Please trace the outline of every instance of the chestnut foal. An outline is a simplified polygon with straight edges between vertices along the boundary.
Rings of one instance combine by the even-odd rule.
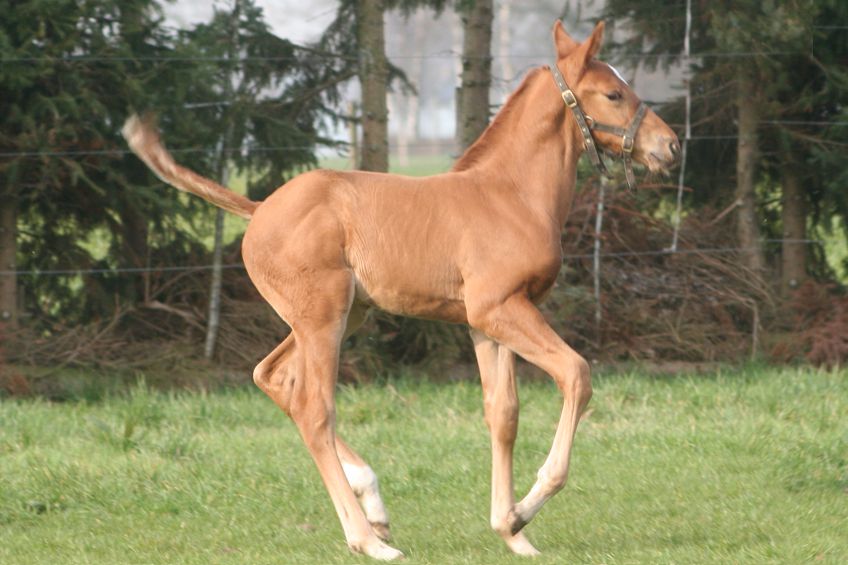
[[[481,374],[486,422],[492,435],[492,476],[491,525],[515,553],[530,555],[538,553],[521,531],[547,501],[565,485],[575,428],[592,394],[589,364],[555,334],[536,307],[550,290],[561,267],[561,233],[573,196],[578,157],[592,144],[640,162],[653,171],[664,170],[677,160],[677,136],[658,116],[642,107],[638,98],[611,67],[594,59],[601,46],[604,26],[600,22],[585,43],[573,41],[558,22],[553,26],[559,77],[546,67],[531,71],[480,138],[447,173],[424,178],[362,172],[311,171],[292,179],[263,202],[253,202],[176,164],[163,147],[154,128],[133,116],[123,130],[132,149],[165,181],[251,221],[243,238],[243,258],[248,274],[261,294],[291,328],[291,334],[254,369],[254,380],[295,422],[328,490],[351,549],[385,561],[401,557],[402,553],[386,544],[390,529],[374,471],[335,433],[334,397],[340,347],[345,338],[359,327],[372,306],[400,314],[469,325]],[[517,354],[550,374],[565,399],[552,447],[529,493],[516,505],[511,468],[518,416],[514,359]],[[580,131],[587,124],[615,124],[592,134]],[[639,129],[628,142],[610,130]]]

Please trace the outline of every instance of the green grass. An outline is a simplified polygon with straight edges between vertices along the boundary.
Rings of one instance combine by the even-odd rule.
[[[597,376],[590,417],[579,428],[569,484],[526,529],[544,555],[532,563],[848,563],[848,371],[750,368],[702,376],[655,378],[636,373]],[[157,393],[139,385],[129,393],[95,402],[0,400],[0,563],[188,563],[207,564],[370,563],[368,559],[348,553],[327,495],[293,425],[261,393],[248,388],[211,393]],[[488,529],[489,447],[482,419],[479,385],[465,382],[440,385],[403,378],[391,385],[340,389],[338,413],[341,433],[376,468],[393,523],[394,543],[408,555],[407,563],[528,563],[507,553],[503,543]],[[560,402],[555,388],[546,383],[523,383],[520,389],[523,407],[515,464],[519,496],[529,487],[552,439]]]

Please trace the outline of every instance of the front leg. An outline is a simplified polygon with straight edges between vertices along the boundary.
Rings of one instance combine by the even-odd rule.
[[[548,373],[556,383],[563,397],[563,406],[551,450],[545,462],[539,470],[537,480],[527,495],[509,513],[509,531],[515,535],[534,517],[545,503],[564,486],[568,475],[570,456],[575,432],[581,416],[592,395],[590,371],[586,361],[557,336],[534,305],[524,295],[516,294],[498,302],[486,301],[484,306],[469,305],[469,322],[473,327]]]
[[[512,534],[510,519],[514,504],[513,467],[513,449],[517,433],[518,419],[518,400],[514,369],[515,361],[514,354],[507,348],[498,344],[479,331],[472,330],[471,334],[480,371],[484,400],[485,419],[491,435],[492,457],[491,494],[492,492],[490,522],[493,529],[499,534],[514,553],[522,555],[538,555],[539,553],[522,532]]]

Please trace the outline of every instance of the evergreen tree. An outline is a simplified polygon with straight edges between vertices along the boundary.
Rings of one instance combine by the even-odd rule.
[[[180,214],[155,214],[162,207],[177,207],[175,197],[162,191],[143,193],[129,189],[141,185],[149,176],[144,166],[126,154],[118,132],[130,106],[152,106],[161,96],[179,104],[181,92],[178,87],[197,78],[164,60],[174,52],[168,34],[163,31],[157,5],[149,0],[132,0],[124,2],[16,2],[14,7],[2,6],[6,15],[0,27],[1,64],[0,69],[0,110],[5,115],[1,144],[5,153],[0,168],[0,188],[3,192],[4,218],[20,227],[16,265],[25,269],[106,267],[119,257],[122,265],[143,266],[148,258],[148,229]],[[81,287],[53,277],[31,277],[22,282],[29,310],[75,317],[98,309],[97,302],[114,305],[113,295],[139,292],[138,280],[102,277]],[[81,291],[88,299],[78,299]]]
[[[206,205],[165,186],[128,150],[118,131],[132,110],[157,113],[167,144],[180,150],[180,161],[210,177],[215,175],[226,124],[232,124],[232,135],[226,155],[239,169],[254,171],[251,195],[259,199],[278,186],[292,170],[315,163],[315,146],[327,142],[318,132],[323,117],[337,115],[333,106],[338,100],[336,67],[326,67],[322,56],[271,35],[259,9],[245,0],[238,22],[240,52],[236,58],[227,58],[228,15],[218,12],[212,22],[179,34],[164,28],[158,6],[153,0],[116,1],[45,2],[0,3],[6,16],[0,24],[0,109],[5,117],[0,139],[0,227],[20,228],[18,237],[10,240],[0,228],[0,260],[7,262],[2,269],[61,269],[148,267],[206,262],[206,249],[194,227],[211,213]],[[110,316],[117,303],[136,304],[151,296],[151,275],[107,273],[85,278],[27,276],[16,283],[13,277],[0,276],[0,310],[11,309],[14,316],[15,292],[22,287],[26,311],[38,321],[59,317],[68,324]],[[227,93],[225,86],[235,76],[240,89]]]
[[[839,110],[846,103],[844,45],[827,23],[846,20],[846,5],[838,0],[777,2],[741,1],[693,2],[692,61],[682,61],[686,1],[609,0],[604,14],[627,32],[627,38],[616,47],[627,63],[638,64],[641,59],[628,56],[638,53],[656,54],[643,61],[649,68],[681,62],[689,68],[693,95],[692,118],[694,140],[687,168],[687,185],[694,186],[693,205],[711,201],[724,207],[731,198],[737,202],[736,219],[739,246],[748,249],[747,264],[756,271],[766,268],[760,237],[807,238],[807,210],[825,202],[838,206],[833,194],[823,188],[837,171],[825,176],[822,163],[836,164],[834,139],[841,135]],[[803,279],[806,244],[787,242],[783,248],[783,285],[786,290]],[[680,123],[682,101],[677,100],[663,109],[670,121]],[[782,193],[781,215],[773,216],[765,202],[771,201]]]
[[[210,75],[214,78],[207,91],[209,120],[216,125],[216,136],[206,140],[207,145],[220,148],[216,176],[226,184],[230,163],[243,173],[258,171],[257,178],[251,180],[249,191],[254,198],[262,198],[282,183],[286,174],[299,167],[316,164],[314,153],[315,145],[327,142],[319,135],[318,126],[326,108],[320,95],[323,86],[311,83],[302,69],[314,64],[309,61],[313,55],[284,39],[274,36],[263,18],[262,10],[249,0],[235,0],[228,10],[216,10],[210,23],[199,25],[182,35],[185,47],[193,51],[199,60],[211,62]],[[205,351],[207,358],[213,354],[220,309],[223,211],[216,210],[212,279],[207,336]],[[250,146],[279,149],[251,151]]]

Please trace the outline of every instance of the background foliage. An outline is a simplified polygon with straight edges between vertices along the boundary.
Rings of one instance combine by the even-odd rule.
[[[170,272],[169,266],[209,264],[210,207],[163,185],[125,147],[118,130],[129,112],[155,112],[164,136],[182,163],[214,179],[228,163],[251,198],[262,199],[293,174],[318,165],[318,148],[337,144],[327,136],[327,123],[354,119],[342,105],[342,89],[358,72],[360,55],[353,26],[356,1],[339,2],[337,16],[315,45],[301,46],[272,34],[261,10],[250,0],[220,7],[209,21],[181,31],[167,27],[155,0],[30,1],[0,4],[5,15],[0,26],[0,206],[13,212],[18,231],[16,263],[20,328],[6,332],[6,355],[14,364],[143,365],[155,357],[172,362],[197,355],[206,319],[208,272]],[[545,312],[564,337],[592,357],[614,360],[736,360],[754,356],[832,364],[846,361],[848,344],[829,335],[848,335],[840,280],[820,245],[805,245],[804,270],[808,281],[787,295],[779,289],[781,242],[788,205],[780,202],[789,169],[804,189],[800,208],[806,239],[845,234],[848,209],[846,164],[848,70],[848,6],[839,0],[776,2],[693,2],[692,58],[682,57],[684,1],[608,0],[603,15],[616,29],[603,57],[627,66],[686,67],[693,95],[693,136],[686,173],[685,216],[680,234],[688,255],[638,255],[668,245],[673,194],[651,178],[635,196],[613,190],[601,236],[605,252],[619,255],[603,261],[602,324],[594,323],[592,248],[599,179],[581,168],[579,195],[563,236],[566,265]],[[473,360],[464,328],[376,315],[349,344],[342,375],[359,381],[398,365],[423,365],[434,371]],[[737,110],[735,105],[740,67],[755,78],[750,95],[759,109],[756,209],[768,271],[753,273],[739,253],[703,254],[696,250],[738,247],[726,207],[733,198],[735,175]],[[255,364],[286,332],[237,268],[226,270],[218,363],[242,371]],[[437,11],[468,8],[467,3],[400,1],[383,5],[410,15],[425,5]],[[682,127],[683,97],[657,109],[670,124]],[[238,227],[232,228],[224,263],[238,265]],[[41,276],[31,271],[100,269],[96,275]],[[390,66],[389,82],[398,88],[414,88],[398,67]],[[137,268],[145,272],[118,272],[118,268]]]

